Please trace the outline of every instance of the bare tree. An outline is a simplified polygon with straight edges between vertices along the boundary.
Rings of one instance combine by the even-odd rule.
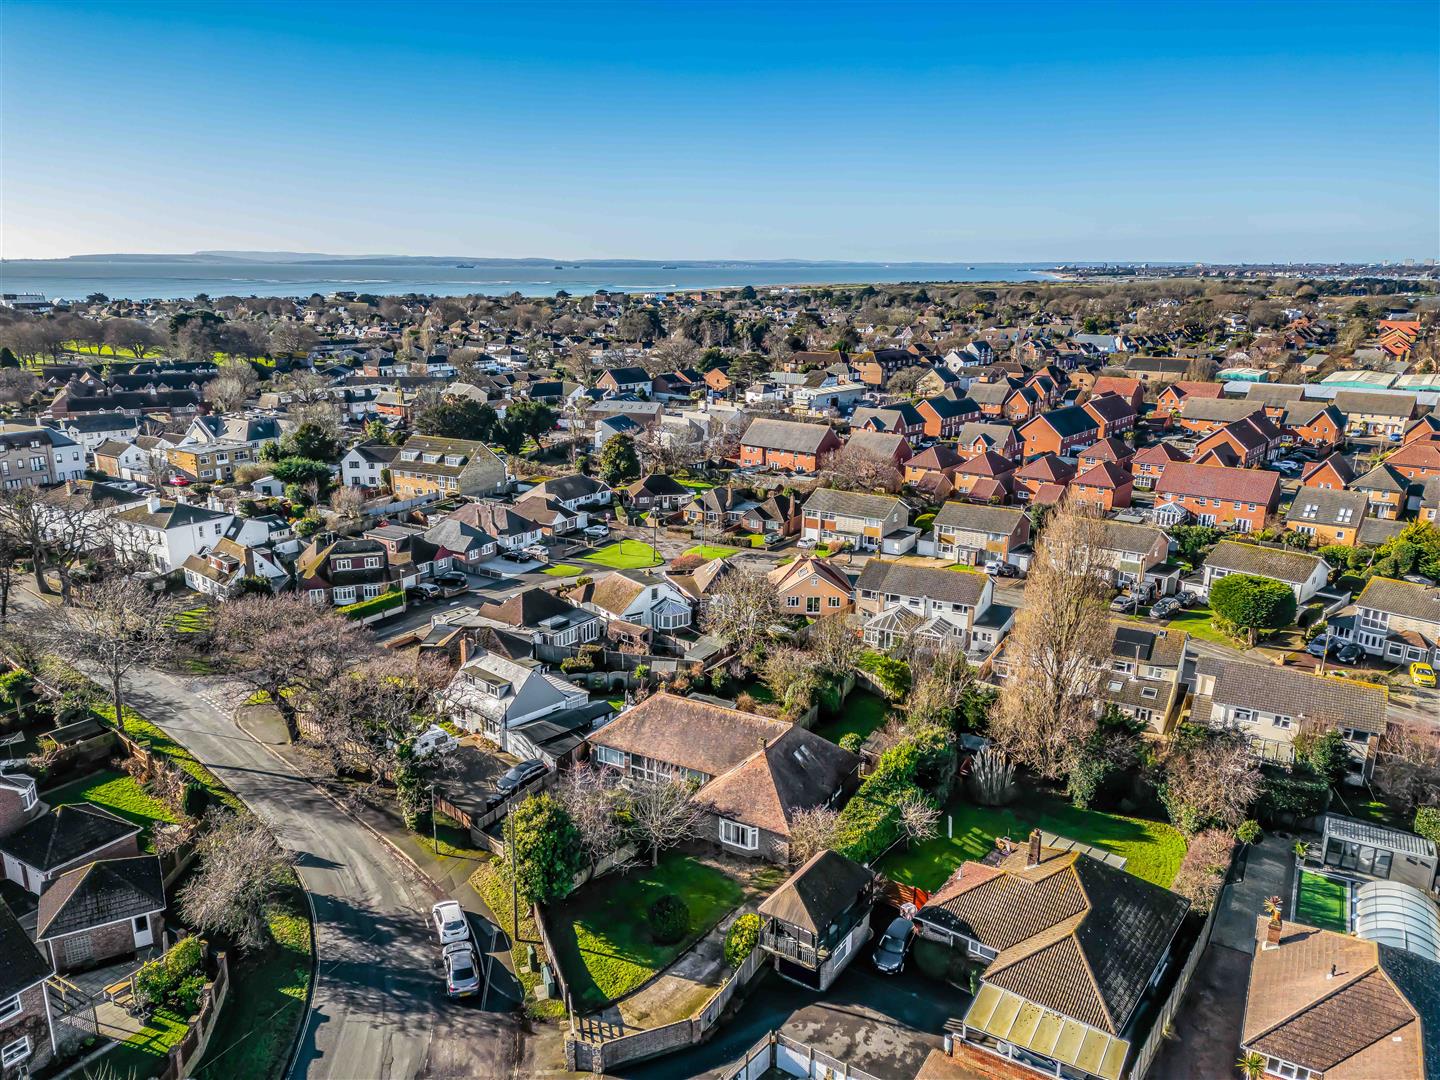
[[[40,381],[35,375],[22,369],[6,368],[0,370],[0,404],[10,404],[23,405],[31,401],[40,390]]]
[[[911,843],[923,842],[935,836],[938,830],[939,809],[931,798],[919,792],[912,791],[902,797],[898,805],[899,822],[902,832]]]
[[[124,731],[124,692],[126,682],[135,671],[153,665],[170,653],[174,646],[171,619],[179,610],[179,604],[163,593],[158,593],[133,576],[114,574],[79,592],[79,602],[46,612],[48,644],[53,651],[71,662],[99,673],[110,691],[117,729]]]
[[[700,347],[693,341],[681,334],[677,333],[658,343],[643,357],[642,362],[648,374],[656,375],[694,366],[699,361]]]
[[[375,648],[367,630],[331,609],[294,595],[248,595],[223,604],[215,610],[214,634],[221,656],[243,689],[235,703],[238,708],[258,690],[279,711],[293,740],[299,740],[299,710],[313,694],[328,694],[346,672]]]
[[[206,383],[203,396],[221,412],[230,412],[240,408],[258,390],[259,379],[252,364],[246,360],[226,363],[218,376]]]
[[[744,658],[756,654],[770,637],[771,629],[783,611],[777,590],[764,571],[741,567],[722,575],[716,584],[704,613],[703,626],[706,633],[731,646]]]
[[[74,570],[80,561],[103,551],[111,550],[116,533],[112,519],[83,495],[58,487],[43,491],[32,487],[0,490],[0,530],[11,536],[17,545],[31,556],[37,589],[46,595],[53,592],[45,576],[46,569],[53,569],[59,578],[62,598],[66,604],[70,603]]]
[[[285,379],[281,388],[290,398],[290,405],[295,406],[311,405],[326,401],[333,384],[329,378],[309,368],[300,368],[291,372]]]
[[[955,727],[965,693],[976,682],[976,675],[963,650],[948,643],[936,649],[914,650],[910,660],[912,675],[912,689],[906,701],[905,717],[911,725],[938,725],[948,730]]]
[[[890,493],[898,491],[901,485],[901,473],[892,461],[881,460],[870,454],[858,445],[848,444],[826,457],[821,474],[821,481],[824,486],[845,490],[864,492],[884,491]]]
[[[1162,761],[1163,779],[1160,786],[1161,796],[1173,823],[1189,836],[1210,824],[1232,829],[1243,821],[1259,793],[1260,771],[1246,736],[1242,732],[1187,725],[1169,746]]]
[[[786,854],[790,863],[796,865],[805,863],[816,854],[833,846],[838,828],[839,813],[833,807],[816,806],[797,810],[791,814],[789,822],[789,836],[786,846]]]
[[[581,766],[564,774],[554,793],[569,814],[579,833],[587,862],[593,869],[602,859],[612,856],[624,847],[626,839],[625,830],[618,816],[622,794],[615,771]]]
[[[818,619],[809,629],[806,641],[813,664],[822,671],[841,678],[852,672],[863,649],[863,641],[853,625],[843,615]]]
[[[289,871],[289,860],[272,835],[253,816],[242,816],[218,808],[206,816],[206,829],[200,844],[200,868],[179,893],[180,909],[187,923],[205,932],[224,934],[246,952],[264,947],[270,940],[266,913]]]
[[[271,328],[268,341],[272,354],[280,354],[293,355],[307,352],[318,340],[318,336],[314,330],[305,324],[293,319],[281,319]]]
[[[365,501],[364,491],[360,488],[351,486],[340,486],[335,489],[330,498],[330,505],[340,519],[344,521],[359,520]]]
[[[694,836],[704,811],[693,799],[694,785],[678,777],[638,782],[630,787],[628,809],[632,827],[638,840],[650,849],[652,866],[657,865],[660,851],[677,845]]]
[[[1004,655],[1009,672],[992,714],[989,735],[1011,757],[1051,779],[1061,775],[1070,743],[1086,738],[1097,724],[1096,701],[1108,651],[1107,583],[1111,566],[1099,544],[1099,514],[1094,508],[1067,498],[1050,518],[1033,562],[1026,590],[1027,603],[1020,613]]]
[[[144,323],[130,319],[112,319],[105,322],[103,332],[105,342],[116,348],[123,348],[130,352],[134,358],[140,359],[151,349],[160,345],[162,339],[160,334]]]
[[[779,646],[767,650],[761,668],[763,681],[783,707],[786,714],[792,716],[802,713],[809,707],[817,682],[817,671],[812,656],[802,649],[791,646]]]

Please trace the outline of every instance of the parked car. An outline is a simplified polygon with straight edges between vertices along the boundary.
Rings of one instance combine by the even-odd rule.
[[[584,534],[587,538],[594,539],[601,539],[608,536],[610,532],[609,526],[602,524],[596,524],[588,527],[584,530]]]
[[[1409,669],[1409,675],[1413,684],[1417,686],[1433,688],[1437,686],[1436,670],[1428,663],[1418,661],[1410,664]]]
[[[796,543],[796,548],[809,549],[816,546],[816,542],[814,539],[806,538],[801,538]]]
[[[449,997],[461,997],[474,995],[480,991],[480,967],[478,953],[473,943],[465,939],[445,945],[442,954],[446,977],[446,990]]]
[[[464,573],[453,571],[438,575],[435,579],[435,583],[443,596],[448,597],[462,594],[469,591],[470,585],[468,577]]]
[[[1387,441],[1393,443],[1400,443],[1403,439],[1403,435],[1400,433],[1391,433],[1387,435]]]
[[[1305,646],[1305,652],[1313,657],[1320,658],[1328,655],[1332,648],[1328,634],[1319,634]],[[1338,647],[1338,641],[1334,644]]]
[[[1128,593],[1122,593],[1113,600],[1110,605],[1110,610],[1118,612],[1128,611],[1132,611],[1137,607],[1139,602],[1137,597]]]
[[[1151,619],[1163,619],[1171,617],[1183,608],[1180,600],[1174,597],[1161,597],[1151,608],[1150,615]]]
[[[497,782],[495,791],[489,796],[488,805],[493,807],[503,802],[527,783],[544,774],[547,770],[545,763],[539,759],[530,759],[521,762],[506,772]]]
[[[989,575],[1005,578],[1018,577],[1018,569],[1012,564],[999,559],[988,561],[984,566],[984,572]]]
[[[439,586],[426,582],[422,582],[406,589],[406,596],[409,601],[422,602],[437,599],[442,595]]]
[[[190,480],[182,476],[177,476],[172,478],[167,482],[172,486],[181,487],[190,486]]]
[[[915,935],[914,920],[903,916],[893,919],[882,935],[872,954],[873,965],[880,972],[886,974],[898,974],[902,972],[905,960]]]
[[[506,550],[500,553],[500,558],[506,561],[519,563],[523,563],[531,561],[530,557],[522,551],[516,550]]]
[[[432,908],[432,921],[442,946],[457,942],[468,942],[471,937],[469,922],[464,911],[458,903],[452,900],[438,902]]]
[[[1334,659],[1338,662],[1346,664],[1353,664],[1359,662],[1365,655],[1364,651],[1359,645],[1352,643],[1345,643],[1338,646],[1334,653]]]
[[[522,552],[533,560],[538,561],[546,561],[549,556],[548,550],[542,545],[537,544],[524,548]]]
[[[1277,471],[1288,477],[1296,476],[1302,471],[1300,465],[1288,460],[1280,460],[1272,463],[1272,467]]]

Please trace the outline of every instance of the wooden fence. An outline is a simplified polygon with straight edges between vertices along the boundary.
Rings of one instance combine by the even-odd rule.
[[[574,1028],[574,1016],[572,1006],[572,999],[548,931],[543,910],[539,905],[532,905],[532,918],[538,930],[545,958],[545,962],[552,974],[559,993],[559,999],[563,1002],[572,1032]]]
[[[622,1064],[660,1055],[701,1042],[719,1022],[727,1006],[738,992],[752,981],[765,967],[766,954],[757,947],[693,1016],[670,1024],[608,1039],[591,1032],[583,1037],[568,1037],[565,1044],[567,1068],[577,1071],[589,1071],[599,1074]]]

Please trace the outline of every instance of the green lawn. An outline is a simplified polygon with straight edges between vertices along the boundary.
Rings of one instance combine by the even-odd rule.
[[[312,950],[308,909],[296,879],[267,915],[273,943],[248,957],[231,952],[233,984],[203,1058],[193,1076],[209,1080],[227,1080],[231,1077],[280,1078],[297,1030],[306,1015]]]
[[[1101,848],[1127,858],[1126,869],[1137,876],[1168,888],[1173,881],[1187,848],[1183,836],[1169,824],[1076,808],[1054,796],[1037,795],[1003,808],[980,807],[958,797],[946,808],[946,815],[953,817],[953,838],[946,837],[946,819],[942,814],[939,836],[911,849],[897,848],[882,860],[878,869],[897,881],[932,891],[942,884],[962,861],[979,861],[994,848],[995,837],[1006,836],[1022,842],[1035,827],[1073,840]]]
[[[758,704],[773,704],[776,700],[774,693],[766,684],[758,679],[753,679],[735,688],[734,692],[736,699],[743,694],[747,694]]]
[[[713,489],[716,485],[709,481],[690,479],[678,479],[677,477],[676,482],[681,486],[697,492],[704,492]]]
[[[552,576],[575,576],[584,573],[582,568],[571,564],[561,563],[548,567],[541,571],[544,574]]]
[[[517,967],[516,976],[526,991],[527,999],[525,1009],[528,1015],[543,1019],[562,1019],[565,1014],[563,1001],[557,999],[537,1000],[534,995],[541,981],[538,964],[547,960],[529,907],[522,904],[519,921],[519,941],[510,937],[515,913],[511,901],[512,891],[498,863],[491,862],[480,866],[470,877],[469,883],[484,900],[496,917],[498,925],[511,943]],[[533,944],[537,955],[537,968],[528,970],[522,967],[524,946]]]
[[[1208,606],[1196,606],[1182,609],[1171,618],[1153,624],[1168,628],[1184,630],[1193,637],[1229,647],[1234,648],[1235,642],[1215,628],[1211,620],[1213,613]],[[1129,614],[1128,619],[1139,622],[1152,623],[1150,619]]]
[[[656,549],[642,541],[630,539],[623,539],[617,542],[606,545],[590,555],[582,557],[584,561],[617,569],[640,569],[658,566],[663,562]]]
[[[414,834],[420,846],[438,856],[483,861],[491,858],[489,853],[475,847],[469,830],[447,815],[437,811],[434,815],[433,828],[426,828]]]
[[[740,883],[720,871],[673,850],[663,855],[657,867],[643,866],[622,875],[609,875],[582,886],[574,895],[551,907],[548,919],[555,948],[578,1012],[588,1012],[627,995],[662,969],[743,900],[744,891]],[[651,938],[646,915],[651,905],[663,895],[676,894],[688,904],[691,930],[679,943],[661,945]]]
[[[171,628],[177,633],[188,634],[208,632],[212,627],[213,618],[210,609],[204,606],[198,606],[180,612],[172,617],[170,621]]]
[[[698,556],[708,562],[715,559],[726,558],[735,554],[740,550],[738,548],[720,545],[701,544],[691,548],[684,552],[684,556]]]
[[[855,691],[845,701],[839,716],[814,728],[814,733],[837,744],[846,734],[857,733],[866,737],[884,724],[889,710],[888,703],[876,695],[863,691]]]
[[[149,1018],[144,1028],[113,1048],[101,1060],[99,1075],[105,1070],[111,1075],[129,1080],[147,1080],[160,1074],[167,1064],[168,1051],[182,1040],[188,1027],[184,1019],[166,1009],[157,1009]]]
[[[102,808],[142,828],[142,842],[148,843],[150,834],[155,824],[176,821],[176,817],[166,804],[148,794],[134,778],[114,770],[105,770],[92,776],[72,783],[47,794],[44,800],[52,806],[67,804],[87,804]]]
[[[1347,884],[1325,876],[1302,871],[1300,881],[1294,919],[1300,923],[1343,933],[1349,932],[1349,889]]]
[[[975,574],[979,574],[983,573],[981,568],[967,564],[955,563],[946,568],[951,571]]]

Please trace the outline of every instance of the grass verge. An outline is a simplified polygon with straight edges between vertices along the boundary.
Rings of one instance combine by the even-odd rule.
[[[541,1000],[535,995],[541,979],[537,966],[546,959],[538,930],[528,909],[521,908],[519,923],[519,941],[511,937],[514,913],[511,898],[511,888],[497,863],[481,865],[471,876],[469,882],[495,915],[501,929],[510,942],[516,968],[516,974],[525,991],[525,1008],[527,1015],[539,1019],[564,1019],[565,1007],[563,1001],[552,999]],[[525,945],[534,945],[537,957],[536,970],[522,970]]]
[[[663,561],[656,549],[650,545],[638,540],[623,539],[598,549],[590,555],[582,557],[584,561],[617,569],[641,569],[659,566]]]
[[[699,544],[683,552],[684,556],[698,556],[707,562],[719,558],[726,558],[739,552],[738,548],[721,545]]]
[[[575,576],[584,573],[582,568],[571,564],[561,563],[547,567],[540,572],[550,576]]]

